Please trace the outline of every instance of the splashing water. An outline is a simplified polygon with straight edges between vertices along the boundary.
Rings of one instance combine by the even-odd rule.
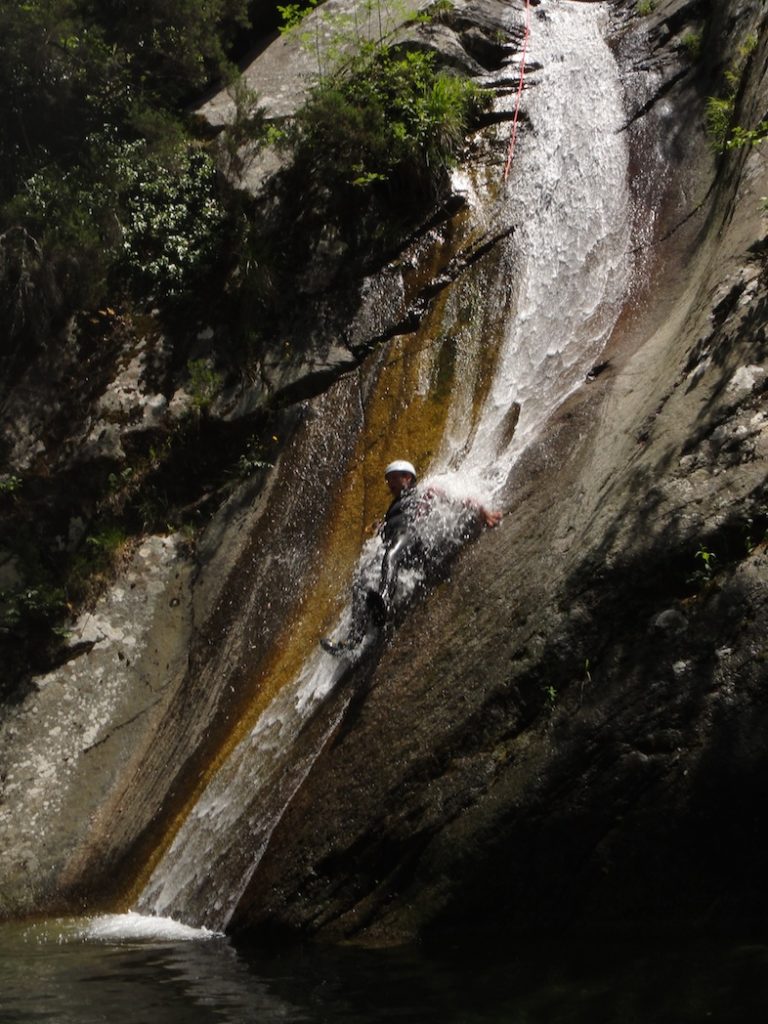
[[[473,426],[466,396],[459,395],[444,446],[432,470],[432,477],[448,487],[457,472],[464,488],[492,498],[504,484],[515,461],[536,436],[557,406],[582,382],[602,350],[616,322],[631,274],[627,144],[620,130],[625,118],[617,67],[602,34],[607,15],[600,5],[564,2],[546,5],[546,18],[536,20],[530,42],[530,61],[543,65],[524,94],[534,136],[518,148],[509,198],[518,214],[511,246],[516,250],[510,262],[516,278],[516,310],[498,354],[497,371],[482,411]],[[519,410],[519,418],[510,431],[510,413]]]
[[[617,68],[601,33],[606,15],[601,5],[551,0],[544,16],[536,19],[530,42],[530,60],[541,65],[525,94],[525,106],[533,127],[519,145],[510,183],[510,200],[518,212],[504,265],[515,268],[516,315],[505,333],[497,358],[494,378],[478,416],[468,415],[473,395],[456,390],[442,448],[428,474],[449,496],[462,498],[472,493],[488,502],[500,491],[513,465],[563,399],[581,383],[609,337],[628,286],[630,270],[626,144],[618,132],[623,112]],[[138,908],[148,914],[165,914],[217,930],[225,928],[284,811],[345,712],[351,697],[342,695],[310,741],[307,727],[319,705],[332,695],[347,666],[318,651],[307,659],[299,675],[282,690],[210,782],[160,861],[139,900]],[[441,545],[457,535],[456,517],[439,506],[428,527],[430,543]],[[357,571],[374,585],[381,554],[381,541],[366,543]],[[348,608],[334,633],[343,636],[350,622]]]
[[[106,914],[85,918],[72,918],[52,919],[31,925],[24,931],[24,941],[40,945],[91,942],[112,944],[200,942],[222,937],[219,933],[203,928],[195,928],[170,918],[144,915],[131,911],[125,913]]]
[[[334,689],[347,665],[334,662],[319,650],[310,655],[297,678],[285,686],[208,785],[150,879],[138,902],[138,910],[152,914],[168,914],[217,930],[224,928],[264,851],[277,822],[344,713],[349,697],[337,708],[318,739],[303,756],[291,756],[307,719]]]
[[[152,942],[163,941],[177,942],[209,940],[217,937],[218,933],[205,928],[194,928],[170,918],[142,915],[135,912],[129,912],[124,914],[111,914],[93,917],[85,925],[78,928],[74,933],[77,938],[111,943],[122,942],[148,941]]]

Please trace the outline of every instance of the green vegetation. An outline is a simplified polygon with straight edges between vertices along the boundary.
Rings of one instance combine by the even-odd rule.
[[[273,464],[264,457],[264,445],[258,437],[254,436],[247,441],[244,452],[239,457],[235,471],[238,478],[246,479],[260,470],[272,468]]]
[[[695,555],[696,558],[700,560],[701,570],[706,577],[710,577],[713,573],[717,559],[716,554],[703,546],[701,544]]]
[[[412,23],[431,24],[448,21],[455,8],[453,0],[436,0],[425,9],[419,12],[411,19]],[[502,41],[506,40],[506,35],[502,32]]]
[[[130,540],[123,526],[116,522],[104,521],[81,539],[72,553],[47,551],[32,527],[22,527],[14,538],[13,558],[17,579],[0,590],[0,650],[3,658],[4,678],[0,680],[0,698],[4,695],[15,674],[45,669],[67,631],[61,626],[73,609],[93,602],[106,582],[113,577],[116,566],[127,551]]]
[[[67,568],[64,590],[68,606],[76,605],[93,600],[105,582],[112,578],[115,568],[129,547],[130,539],[123,524],[115,522],[109,522],[100,526],[84,538]]]
[[[66,606],[65,594],[62,588],[42,584],[34,587],[22,587],[12,590],[0,591],[0,640],[14,632],[21,624],[27,632],[31,632],[33,627],[51,627],[60,617]]]
[[[268,202],[260,207],[258,218],[245,208],[231,246],[237,253],[238,269],[230,295],[235,308],[229,316],[240,352],[259,353],[263,337],[272,337],[295,312],[294,293],[297,274],[318,264],[326,286],[365,267],[375,266],[412,227],[441,192],[476,115],[490,97],[470,81],[441,68],[434,53],[366,41],[344,22],[337,31],[330,27],[324,38],[330,47],[318,55],[318,65],[326,69],[301,110],[276,142],[286,157],[286,170],[273,182]],[[334,259],[313,261],[317,252],[332,252]],[[286,350],[288,359],[297,354]]]
[[[325,181],[337,186],[353,185],[359,187],[400,178],[436,177],[454,162],[473,114],[483,102],[480,90],[471,82],[438,69],[434,53],[421,51],[399,52],[380,45],[364,44],[355,59],[340,73],[322,81],[299,114],[288,140],[301,164],[317,166]]]
[[[308,13],[320,4],[323,0],[307,0],[307,3],[289,3],[285,5],[276,4],[276,8],[281,18],[281,23],[279,31],[284,34],[293,30],[298,26]]]
[[[148,136],[149,123],[162,111],[175,111],[195,93],[227,70],[225,49],[238,27],[246,22],[246,0],[134,0],[130,5],[116,0],[29,0],[19,4],[4,4],[0,13],[0,86],[4,99],[0,116],[0,136],[3,158],[0,164],[0,191],[4,198],[16,192],[30,175],[49,165],[64,169],[79,163],[84,140],[107,124],[118,128],[124,137]]]
[[[266,121],[258,94],[250,88],[242,77],[238,77],[231,84],[228,90],[234,104],[234,114],[225,132],[220,139],[219,158],[228,177],[235,178],[242,174],[245,167],[244,149],[257,149],[264,145],[277,143],[283,136],[282,130]]]
[[[658,0],[639,0],[636,6],[636,11],[639,16],[644,17],[650,15],[657,7]]]
[[[225,51],[246,21],[246,0],[141,0],[129,4],[112,0],[28,0],[0,9],[0,203],[0,310],[6,326],[0,361],[15,358],[73,310],[151,293],[177,295],[193,281],[217,247],[225,214],[218,196],[212,161],[193,134],[182,113],[183,105],[210,83],[233,75]]]
[[[191,360],[187,365],[189,373],[189,386],[192,399],[192,407],[197,414],[208,409],[219,392],[223,381],[222,375],[214,370],[209,359]]]
[[[727,146],[731,131],[735,100],[731,95],[724,97],[709,96],[706,103],[705,120],[706,128],[713,148],[718,152],[723,151]]]
[[[12,494],[20,489],[22,482],[20,478],[12,474],[8,474],[0,477],[0,495],[5,494]]]
[[[755,146],[760,144],[768,135],[768,121],[763,120],[753,129],[746,129],[739,125],[734,126],[727,144],[727,148],[739,148],[745,146]]]
[[[748,63],[758,44],[758,37],[754,34],[749,34],[739,48],[736,63],[725,72],[726,91],[724,96],[710,96],[707,101],[705,116],[705,122],[712,146],[718,152],[747,145],[758,145],[768,134],[768,122],[762,120],[754,129],[747,129],[734,123],[736,101]]]
[[[107,294],[118,295],[131,285],[138,293],[177,294],[191,285],[195,274],[213,254],[225,215],[215,193],[215,170],[211,157],[192,142],[178,139],[154,151],[145,140],[124,141],[114,129],[84,138],[82,163],[63,172],[50,165],[27,178],[24,192],[6,206],[5,215],[21,221],[43,251],[57,264],[76,253],[77,265],[86,271],[89,288],[80,288],[79,300],[98,304]]]
[[[697,567],[688,578],[688,583],[698,586],[710,583],[716,572],[718,560],[717,555],[702,543],[695,553],[694,558],[697,563]]]
[[[469,81],[439,69],[432,53],[391,49],[366,40],[360,24],[346,16],[330,15],[323,21],[322,79],[288,132],[266,123],[256,95],[234,76],[225,51],[246,16],[246,0],[142,0],[130,6],[113,0],[97,5],[90,0],[30,0],[0,12],[0,81],[5,101],[0,116],[0,314],[8,328],[0,345],[0,363],[19,358],[75,309],[193,297],[214,277],[217,296],[228,276],[231,294],[256,287],[262,305],[275,302],[282,266],[296,269],[296,254],[324,217],[353,250],[370,235],[374,244],[400,229],[414,208],[439,188],[484,97]],[[222,191],[216,172],[214,151],[230,173],[241,173],[243,159],[264,143],[278,144],[292,156],[295,167],[274,190],[297,239],[283,241],[284,227],[255,220],[262,214],[244,199]],[[236,115],[220,147],[214,147],[182,113],[182,106],[211,81],[231,78]],[[279,7],[286,27],[296,26],[316,2]],[[382,24],[391,14],[381,0],[371,0],[368,20]],[[431,19],[447,16],[451,0],[438,0],[427,13]]]
[[[696,62],[701,58],[702,50],[703,32],[691,30],[684,34],[681,40],[681,45],[691,61]]]
[[[191,410],[186,422],[132,439],[125,458],[107,458],[67,482],[66,498],[53,478],[0,476],[0,502],[7,513],[0,537],[6,568],[0,600],[0,649],[8,676],[43,667],[55,650],[56,630],[66,615],[94,599],[136,536],[147,530],[181,529],[204,522],[228,486],[270,466],[278,446],[266,412],[253,438],[226,436],[232,447],[222,459],[222,440],[199,429],[201,420],[223,387],[226,369],[254,375],[266,348],[285,332],[284,358],[296,359],[296,281],[331,251],[332,274],[342,278],[382,260],[440,195],[474,118],[489,98],[471,82],[440,67],[434,54],[404,45],[389,49],[382,40],[386,0],[370,0],[368,28],[379,25],[377,42],[370,42],[352,18],[324,23],[325,50],[317,50],[321,79],[290,126],[268,125],[257,97],[235,73],[227,54],[246,19],[247,0],[25,0],[0,9],[0,318],[0,391],[4,395],[34,359],[55,360],[52,339],[59,338],[77,354],[71,364],[83,367],[83,406],[94,399],[113,352],[134,343],[163,345],[176,375],[186,367]],[[280,147],[287,166],[255,200],[225,185],[265,143]],[[235,108],[234,122],[219,139],[184,112],[213,83],[229,84]],[[190,358],[200,330],[201,312],[218,328],[206,358]],[[279,7],[287,28],[296,27],[315,3]],[[437,0],[424,15],[432,20],[450,16],[452,0]],[[317,32],[304,42],[317,48]]]

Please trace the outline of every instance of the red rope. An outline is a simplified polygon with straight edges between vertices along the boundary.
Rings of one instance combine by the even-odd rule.
[[[527,49],[530,32],[530,0],[525,0],[526,16],[521,58],[519,83],[516,98],[515,109],[506,161],[504,169],[504,181],[506,181],[512,164],[516,142],[520,105],[524,82]]]

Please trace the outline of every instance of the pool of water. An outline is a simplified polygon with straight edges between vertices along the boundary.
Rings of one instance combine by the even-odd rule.
[[[768,1005],[768,942],[550,942],[497,944],[490,950],[471,949],[369,951],[317,948],[273,951],[236,949],[225,937],[135,917],[0,926],[0,1020],[5,1024],[51,1021],[57,1024],[162,1024],[219,1022],[271,1024],[297,1022],[452,1024],[610,1024],[679,1024],[761,1021]]]

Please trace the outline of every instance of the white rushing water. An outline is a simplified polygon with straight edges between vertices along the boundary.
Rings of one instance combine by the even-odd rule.
[[[165,914],[217,930],[225,927],[256,866],[283,811],[314,763],[328,735],[334,730],[348,703],[338,707],[331,721],[326,723],[322,735],[302,758],[294,756],[294,748],[307,719],[334,687],[347,666],[317,650],[309,657],[298,677],[282,689],[245,739],[241,741],[206,788],[151,877],[137,904],[142,913]]]
[[[617,67],[603,37],[606,14],[602,5],[549,0],[543,15],[533,20],[528,59],[542,67],[529,75],[524,105],[533,128],[519,139],[508,199],[516,205],[516,229],[508,243],[514,251],[508,264],[515,266],[515,315],[506,332],[484,408],[471,431],[466,412],[472,396],[457,394],[443,449],[430,471],[430,479],[461,478],[461,488],[492,497],[504,484],[514,462],[561,401],[580,384],[598,357],[615,323],[629,279],[629,210],[626,144],[618,129],[624,119]],[[280,817],[346,709],[350,697],[339,699],[321,734],[307,743],[306,721],[333,690],[346,667],[318,650],[310,655],[297,679],[285,686],[208,785],[155,870],[137,906],[144,913],[165,915],[218,930],[225,927],[256,867]],[[515,402],[520,406],[520,418],[511,439],[505,423]],[[369,543],[363,556],[375,564],[375,542]]]
[[[133,912],[123,914],[109,914],[92,917],[84,924],[76,925],[69,934],[73,938],[110,943],[146,941],[151,942],[165,941],[172,942],[203,941],[217,938],[217,933],[205,928],[192,927],[170,918],[144,915]]]
[[[450,419],[445,444],[430,474],[447,483],[458,472],[464,488],[492,499],[508,478],[510,469],[560,403],[581,383],[599,356],[615,324],[630,280],[630,207],[627,144],[621,129],[625,119],[618,69],[603,35],[608,15],[603,5],[553,0],[539,9],[545,16],[533,20],[527,61],[542,68],[528,75],[524,106],[534,129],[518,142],[509,192],[516,224],[513,241],[516,308],[499,352],[495,377],[475,428],[466,412],[471,400],[459,395],[454,416]],[[509,411],[516,402],[521,412],[511,440],[507,426]]]

